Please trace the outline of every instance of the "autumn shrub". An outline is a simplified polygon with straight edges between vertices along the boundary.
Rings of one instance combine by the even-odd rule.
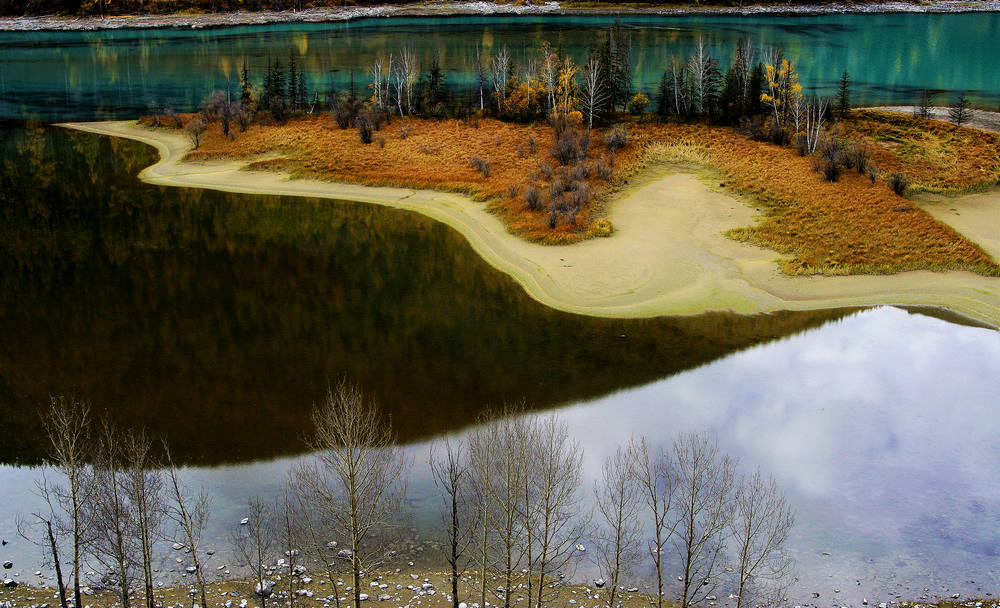
[[[613,154],[626,146],[629,140],[629,136],[627,131],[622,125],[615,125],[605,136],[605,143],[610,153]]]
[[[740,127],[740,131],[749,138],[757,142],[769,141],[765,127],[765,120],[761,115],[756,115],[750,118],[745,118],[741,120]]]
[[[904,174],[896,172],[891,175],[887,182],[890,189],[896,194],[900,196],[904,195],[910,184],[909,179]]]
[[[508,197],[513,199],[517,197],[520,189],[518,184],[511,184],[508,188]]]
[[[482,173],[483,176],[489,178],[491,174],[492,168],[490,161],[478,155],[473,155],[470,159],[470,164]]]
[[[386,142],[385,137],[381,136],[380,136],[376,138],[376,142],[378,145],[380,149],[385,147]]]
[[[552,180],[554,173],[552,167],[548,163],[544,162],[539,162],[538,167],[538,171],[540,176],[547,180]]]
[[[601,179],[608,182],[612,176],[612,171],[610,163],[608,161],[607,157],[603,157],[594,163],[594,174]]]
[[[537,143],[535,138],[533,135],[529,135],[527,142],[528,142],[528,147],[529,153],[533,155],[537,152]]]
[[[542,209],[542,198],[538,189],[533,185],[529,185],[525,187],[523,194],[524,199],[529,209],[536,211]]]
[[[408,125],[405,125],[401,127],[399,134],[400,139],[404,139],[403,140],[407,139],[407,138],[409,134],[409,130]]]
[[[838,181],[841,173],[841,165],[837,162],[827,159],[823,159],[823,175],[826,180],[830,182],[834,182]]]
[[[804,133],[800,133],[796,135],[795,142],[795,146],[798,153],[801,157],[807,156],[810,152],[808,143],[809,143],[808,137]]]
[[[360,116],[355,119],[356,126],[361,143],[366,144],[372,143],[373,133],[373,127],[367,116]]]
[[[562,165],[569,165],[577,162],[586,157],[590,142],[590,138],[589,134],[571,129],[565,129],[558,134],[554,139],[551,152],[552,156]]]

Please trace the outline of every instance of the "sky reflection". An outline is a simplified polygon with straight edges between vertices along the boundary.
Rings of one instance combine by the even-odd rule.
[[[996,482],[1000,461],[1000,420],[995,411],[1000,382],[994,372],[1000,359],[1000,333],[963,326],[893,308],[864,311],[804,333],[741,352],[676,376],[558,410],[585,448],[585,478],[596,478],[603,459],[632,436],[644,433],[650,441],[668,443],[681,432],[708,430],[717,434],[725,450],[740,458],[742,470],[758,467],[777,478],[798,516],[789,551],[797,558],[801,579],[791,598],[828,606],[890,600],[892,592],[916,599],[927,587],[932,595],[997,591],[997,572],[1000,567],[1000,488]],[[188,471],[190,481],[213,489],[216,510],[211,535],[219,543],[249,495],[278,495],[287,470],[297,459],[282,460]],[[0,509],[0,533],[10,538],[13,509],[27,508],[23,498],[34,470],[0,467],[0,485],[8,496],[22,497]],[[433,521],[426,511],[434,506],[426,466],[427,443],[407,447],[415,462],[410,494],[425,512],[417,520]],[[805,600],[817,591],[821,599]]]

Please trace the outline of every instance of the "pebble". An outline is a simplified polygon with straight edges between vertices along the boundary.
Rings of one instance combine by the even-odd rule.
[[[240,524],[241,525],[248,525],[249,521],[249,517],[245,517],[241,519]]]
[[[10,569],[13,567],[13,563],[12,562],[8,560],[3,562],[3,568],[6,569]]]

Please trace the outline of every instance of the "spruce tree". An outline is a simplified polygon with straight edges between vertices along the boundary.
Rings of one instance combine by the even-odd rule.
[[[844,70],[839,83],[837,97],[837,111],[839,112],[841,120],[845,119],[851,108],[850,93],[850,81],[848,71]]]
[[[244,109],[248,109],[252,103],[252,91],[248,73],[248,68],[246,58],[244,60],[241,71],[241,104]]]
[[[289,53],[288,82],[288,102],[291,110],[293,111],[299,108],[298,81],[298,73],[295,58],[294,51]]]
[[[966,93],[964,92],[958,94],[953,106],[949,111],[949,116],[952,122],[959,126],[969,121],[972,117],[972,113]]]

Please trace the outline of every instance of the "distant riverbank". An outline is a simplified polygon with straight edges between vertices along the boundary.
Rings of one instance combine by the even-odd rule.
[[[484,1],[395,4],[361,7],[356,6],[306,9],[297,11],[245,11],[196,14],[189,13],[99,16],[60,16],[56,15],[5,17],[0,18],[0,31],[89,31],[131,28],[204,28],[281,23],[341,22],[367,18],[394,17],[447,17],[452,16],[491,15],[689,15],[803,15],[857,13],[945,13],[1000,12],[1000,0],[943,0],[923,3],[899,1],[883,2],[795,4],[773,3],[738,6],[675,6],[602,4],[587,2],[557,2],[509,4]]]
[[[753,222],[756,212],[744,202],[710,188],[693,175],[680,173],[644,179],[615,202],[611,217],[616,228],[615,236],[558,248],[531,243],[512,235],[486,205],[456,193],[343,184],[312,180],[291,180],[281,173],[242,170],[246,162],[237,160],[182,162],[192,145],[181,132],[144,128],[128,122],[71,124],[66,127],[142,141],[158,148],[162,159],[141,173],[139,178],[154,184],[240,192],[306,196],[362,201],[417,211],[457,229],[486,261],[515,279],[534,299],[559,310],[595,316],[635,318],[725,310],[748,314],[784,310],[805,310],[886,304],[940,306],[1000,328],[1000,279],[967,272],[916,271],[887,275],[793,277],[780,273],[775,252],[724,237],[723,231]],[[966,199],[950,199],[950,209]]]

